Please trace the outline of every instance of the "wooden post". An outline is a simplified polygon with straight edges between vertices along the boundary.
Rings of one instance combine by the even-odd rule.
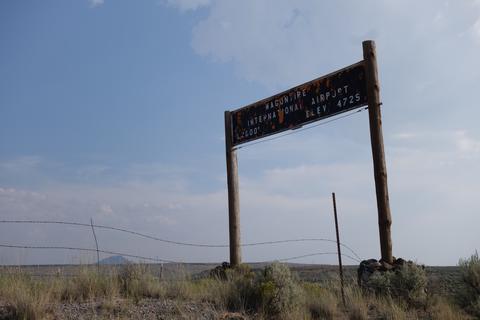
[[[341,284],[341,293],[342,297],[343,305],[346,306],[346,303],[344,291],[344,287],[343,268],[341,254],[340,240],[339,236],[339,232],[337,214],[336,202],[335,193],[332,193],[332,199],[333,203],[334,215],[336,234],[337,244],[337,249],[339,264],[339,272]]]
[[[376,56],[376,47],[374,41],[369,40],[363,42],[363,53],[366,70],[367,92],[371,143],[373,159],[377,203],[381,253],[382,260],[389,263],[393,263],[391,233],[391,216],[387,183],[387,173],[384,150],[383,135],[382,130],[380,90]]]
[[[230,257],[230,265],[234,267],[241,264],[240,231],[240,216],[239,198],[238,175],[238,168],[236,152],[233,148],[232,137],[232,130],[231,115],[229,111],[225,111],[225,130],[226,152],[227,179],[228,191],[229,224],[229,235]]]

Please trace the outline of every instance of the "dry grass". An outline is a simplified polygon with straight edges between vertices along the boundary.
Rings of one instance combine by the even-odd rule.
[[[14,319],[45,319],[49,305],[56,290],[56,281],[37,281],[17,271],[15,272],[0,276],[0,299],[6,301],[9,316]]]
[[[428,314],[430,319],[443,320],[452,320],[471,319],[465,312],[458,307],[449,302],[446,298],[436,297],[428,309]]]
[[[114,299],[120,296],[120,291],[119,284],[116,280],[116,274],[112,273],[100,274],[93,270],[88,268],[85,268],[80,271],[78,275],[74,277],[63,278],[60,276],[52,280],[56,282],[55,290],[59,296],[60,299],[66,301],[89,301],[99,299]]]
[[[152,274],[146,265],[129,265],[119,270],[103,270],[99,274],[94,268],[83,268],[74,278],[60,275],[43,278],[35,278],[18,270],[10,270],[0,275],[0,301],[6,303],[10,319],[47,319],[52,316],[52,307],[61,303],[90,303],[97,306],[95,310],[100,318],[115,314],[115,318],[123,318],[129,307],[137,304],[146,299],[175,301],[178,305],[176,313],[181,317],[189,318],[196,317],[181,305],[192,302],[219,316],[238,315],[238,319],[348,319],[356,320],[369,319],[437,319],[441,320],[458,319],[469,319],[465,312],[445,298],[429,297],[422,306],[413,306],[404,297],[364,292],[354,284],[346,288],[346,306],[343,305],[338,285],[301,282],[294,277],[286,267],[279,265],[265,269],[262,274],[255,274],[247,268],[236,270],[229,270],[223,279],[212,277],[194,280],[180,269],[172,279],[162,280]]]
[[[307,311],[312,319],[322,319],[329,320],[337,318],[339,312],[338,305],[339,301],[338,297],[334,295],[334,290],[329,290],[323,287],[318,284],[312,283],[304,283],[303,286],[305,292],[306,300],[306,307]]]

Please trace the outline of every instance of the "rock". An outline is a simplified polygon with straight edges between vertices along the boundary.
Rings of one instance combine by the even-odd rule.
[[[357,277],[358,285],[361,286],[367,282],[371,275],[381,267],[381,265],[377,260],[373,259],[368,259],[370,260],[363,260],[360,264],[359,268],[357,270]]]
[[[400,258],[394,260],[394,265],[397,266],[402,266],[406,264],[407,263],[404,259]]]
[[[380,268],[377,270],[382,271],[389,271],[395,268],[395,266],[385,261],[381,260],[380,264],[381,264]]]
[[[210,277],[218,278],[219,279],[226,280],[227,278],[227,270],[231,268],[230,264],[227,262],[223,262],[222,265],[216,267],[209,272]]]
[[[362,287],[366,286],[371,276],[376,272],[385,272],[392,271],[394,272],[400,269],[407,264],[413,264],[413,261],[407,261],[401,258],[394,259],[393,265],[387,262],[382,260],[378,261],[374,259],[364,260],[360,263],[359,267],[357,270],[357,277],[358,285]]]

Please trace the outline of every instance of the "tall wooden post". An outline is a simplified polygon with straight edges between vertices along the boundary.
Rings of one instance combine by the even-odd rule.
[[[238,168],[236,152],[233,148],[232,137],[232,130],[231,115],[229,111],[225,111],[225,130],[226,152],[227,179],[228,191],[229,224],[229,236],[230,258],[230,266],[238,266],[241,262],[240,231],[240,215],[239,198],[238,175]]]
[[[371,142],[373,159],[378,215],[379,229],[382,261],[383,260],[389,263],[393,263],[391,234],[391,216],[387,183],[387,173],[384,150],[384,146],[382,128],[380,91],[376,55],[376,47],[374,41],[369,40],[363,42],[363,53],[366,70],[367,92],[368,105]]]

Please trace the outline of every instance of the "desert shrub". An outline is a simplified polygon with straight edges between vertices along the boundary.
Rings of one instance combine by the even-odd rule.
[[[458,291],[456,297],[459,304],[464,309],[471,314],[475,316],[480,318],[480,261],[479,256],[477,251],[469,258],[464,260],[460,260],[459,265],[462,271],[462,283],[461,287]]]
[[[265,268],[258,281],[259,298],[263,311],[267,317],[278,319],[281,318],[289,318],[294,313],[298,311],[304,304],[304,292],[292,275],[289,268],[285,265],[277,263],[273,263]]]
[[[287,266],[276,263],[268,266],[259,274],[254,273],[248,265],[241,265],[235,268],[230,268],[222,269],[220,273],[215,272],[214,277],[217,281],[222,281],[225,285],[221,289],[220,293],[225,296],[221,299],[228,310],[246,312],[252,314],[262,314],[267,318],[273,318],[278,319],[290,316],[299,310],[299,308],[304,306],[304,299],[303,290],[290,272]]]
[[[404,265],[398,270],[396,270],[391,278],[392,292],[393,290],[395,296],[401,298],[410,305],[421,306],[425,304],[426,298],[426,289],[428,281],[426,273],[423,267],[409,263]]]
[[[426,300],[427,275],[425,271],[422,267],[412,263],[408,263],[400,267],[394,271],[378,272],[374,272],[367,282],[366,287],[378,295],[399,299],[412,306],[420,306],[424,304]]]
[[[252,312],[256,311],[259,305],[258,294],[257,281],[255,273],[250,269],[248,265],[240,265],[238,267],[226,270],[225,277],[227,283],[227,287],[225,292],[226,296],[224,299],[228,309],[234,311],[245,311]]]
[[[394,272],[374,272],[369,278],[366,283],[366,287],[368,290],[368,292],[373,292],[378,295],[383,296],[392,296],[392,287],[391,282],[392,282],[391,278],[394,276]]]

